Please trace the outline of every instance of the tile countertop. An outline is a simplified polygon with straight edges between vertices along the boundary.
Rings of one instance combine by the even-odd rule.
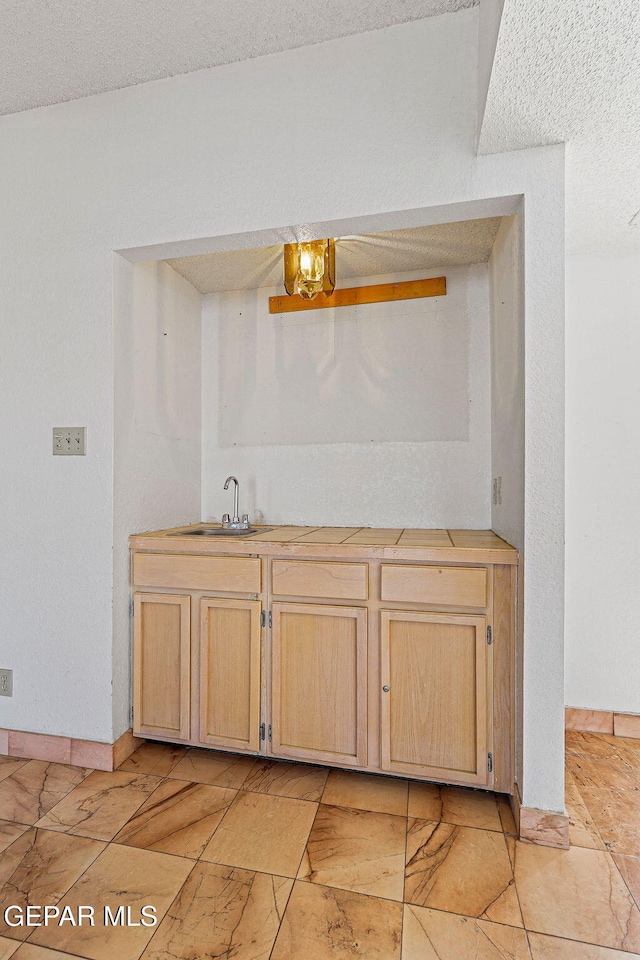
[[[517,564],[519,557],[517,550],[490,530],[398,529],[378,528],[277,526],[245,537],[229,536],[204,537],[190,535],[190,531],[206,524],[199,523],[189,526],[135,534],[129,538],[131,548],[137,551],[209,555],[276,555],[280,557],[312,557],[319,558],[420,560],[434,562]]]

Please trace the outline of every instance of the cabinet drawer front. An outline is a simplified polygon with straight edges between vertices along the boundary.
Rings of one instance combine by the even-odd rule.
[[[381,599],[385,601],[408,602],[480,608],[486,608],[488,601],[488,572],[486,568],[463,567],[449,567],[383,564],[381,568]]]
[[[272,567],[272,591],[274,595],[286,596],[365,600],[368,596],[368,569],[365,563],[353,563],[274,560]]]
[[[133,575],[134,585],[138,587],[142,586],[255,594],[261,591],[260,559],[256,558],[230,557],[208,557],[153,554],[134,554]]]

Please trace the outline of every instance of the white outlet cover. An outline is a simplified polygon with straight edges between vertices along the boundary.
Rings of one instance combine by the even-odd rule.
[[[84,456],[86,452],[86,427],[81,427],[71,428],[53,427],[53,455],[74,456]]]
[[[13,697],[13,670],[3,669],[0,672],[0,696]]]

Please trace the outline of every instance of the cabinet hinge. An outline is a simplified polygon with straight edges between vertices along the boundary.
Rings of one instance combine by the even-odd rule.
[[[270,725],[268,725],[268,738],[270,742],[272,739],[272,726]]]
[[[492,627],[489,625],[487,628],[487,644],[490,645],[492,644]]]
[[[271,611],[267,612],[263,610],[260,617],[260,624],[262,628],[268,626],[270,629],[272,626],[272,615]]]
[[[133,618],[134,614],[135,606],[135,602],[133,598],[130,600],[129,609],[129,614],[130,618]]]
[[[265,740],[265,723],[260,724],[260,740],[263,741]]]
[[[487,768],[489,773],[493,772],[493,756],[491,752],[488,753],[487,764]]]

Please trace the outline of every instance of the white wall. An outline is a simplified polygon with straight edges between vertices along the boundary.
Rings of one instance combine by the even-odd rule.
[[[640,256],[570,256],[567,261],[567,392],[566,667],[567,673],[566,704],[581,708],[640,713],[640,415],[640,378],[637,371],[640,352]]]
[[[503,219],[496,236],[489,262],[489,279],[491,330],[491,474],[500,483],[494,494],[492,488],[491,528],[520,551],[520,563],[518,573],[518,607],[515,666],[516,704],[515,771],[517,784],[522,785],[523,759],[523,702],[524,680],[523,609],[525,566],[525,353],[524,266],[523,211],[521,207],[518,214]],[[539,645],[531,644],[532,656],[539,656]]]
[[[525,676],[524,729],[529,738],[522,797],[528,805],[558,809],[563,801],[557,761],[563,753],[556,720],[565,700],[554,675],[556,653],[562,650],[562,434],[563,380],[562,358],[564,150],[559,146],[479,158],[475,156],[477,10],[473,9],[0,118],[0,181],[2,188],[0,319],[3,398],[0,407],[2,434],[21,437],[10,458],[5,452],[0,518],[2,533],[2,665],[15,669],[14,699],[0,698],[0,726],[101,740],[122,733],[121,690],[111,690],[127,680],[113,664],[113,249],[144,261],[193,251],[193,237],[203,253],[243,240],[245,247],[281,242],[307,230],[317,237],[379,231],[513,211],[513,198],[524,194],[526,207],[525,250],[527,329],[527,446],[548,450],[552,469],[543,456],[528,456],[525,496],[528,598],[525,643],[544,644]],[[52,458],[51,426],[88,425],[87,458]],[[309,123],[297,123],[297,103],[314,101],[314,131],[330,131],[321,150],[310,149]]]
[[[480,138],[495,55],[504,5],[505,0],[479,0],[478,63],[477,128],[477,137]]]
[[[131,264],[116,254],[114,258],[114,541],[113,545],[114,585],[113,661],[114,681],[114,726],[118,731],[130,725],[130,622],[128,614],[129,582],[128,534],[198,521],[201,501],[201,294],[163,262]]]
[[[491,470],[492,478],[501,478],[500,491],[500,502],[491,504],[491,528],[519,550],[524,551],[525,426],[524,341],[525,334],[522,217],[514,216],[504,218],[497,233],[489,263],[489,279],[491,322]]]
[[[265,288],[205,296],[203,344],[203,519],[218,519],[231,509],[231,496],[222,489],[225,477],[232,472],[241,480],[241,510],[268,523],[387,526],[487,528],[490,521],[490,434],[489,317],[486,264],[355,279],[349,285],[400,281],[447,274],[447,295],[437,298],[269,315],[268,297],[282,291]]]

